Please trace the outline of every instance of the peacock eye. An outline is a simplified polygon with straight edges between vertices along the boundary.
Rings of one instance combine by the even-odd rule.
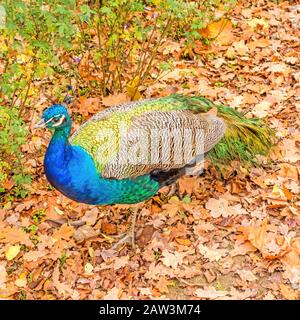
[[[53,118],[53,120],[52,121],[56,123],[59,122],[60,118],[59,117],[57,118]]]

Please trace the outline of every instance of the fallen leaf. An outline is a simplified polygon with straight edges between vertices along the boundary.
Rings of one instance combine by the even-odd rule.
[[[163,258],[161,258],[161,260],[165,266],[169,267],[176,268],[183,263],[183,259],[185,255],[185,254],[177,252],[171,253],[167,250],[163,250],[162,253]]]
[[[280,284],[279,285],[280,291],[281,293],[284,297],[285,298],[289,300],[298,300],[299,298],[299,293],[294,290],[286,285],[282,283]]]
[[[69,241],[72,236],[74,232],[74,228],[73,227],[66,224],[63,224],[58,230],[54,232],[52,237],[57,240],[63,239]]]
[[[108,107],[122,104],[130,101],[130,99],[128,95],[124,93],[119,93],[121,94],[110,95],[106,97],[102,98],[102,101],[103,105],[108,106]]]
[[[109,235],[116,234],[117,232],[117,228],[115,224],[114,223],[110,223],[106,221],[103,221],[101,227],[102,232]]]
[[[226,249],[208,248],[210,247],[205,246],[200,243],[198,246],[198,251],[207,259],[212,262],[213,261],[219,261],[220,259],[228,254],[228,250]]]
[[[113,266],[114,270],[117,270],[124,267],[128,264],[129,260],[129,256],[127,255],[125,256],[115,258]]]
[[[88,97],[80,96],[78,99],[76,106],[79,113],[85,116],[87,116],[90,114],[94,114],[94,113],[102,111],[104,109],[102,105],[101,104],[101,99],[97,97]]]
[[[232,46],[234,49],[237,55],[243,56],[249,52],[249,49],[245,43],[244,39],[236,42],[235,41],[232,45]]]
[[[257,277],[251,272],[253,271],[247,270],[237,270],[236,273],[240,276],[241,280],[246,281],[253,282],[251,281],[256,281],[257,279]]]
[[[94,268],[92,264],[90,263],[86,263],[84,267],[84,268],[85,273],[91,274],[93,272]]]
[[[220,45],[226,45],[231,44],[234,40],[235,38],[233,34],[233,27],[231,21],[224,18],[220,20],[215,22],[210,23],[205,29],[201,29],[200,32],[203,38],[214,39],[214,43],[215,42]]]
[[[87,225],[93,226],[96,222],[98,218],[99,210],[99,209],[95,207],[96,208],[94,208],[90,210],[86,211],[85,215],[83,216],[81,220],[85,222],[86,222]]]
[[[252,110],[253,115],[254,115],[260,118],[265,117],[269,114],[270,106],[271,108],[271,103],[268,101],[264,100],[255,105],[255,106]]]
[[[171,283],[172,282],[164,277],[161,277],[155,285],[155,289],[156,288],[162,293],[168,293],[169,291],[168,285],[169,287]]]
[[[0,228],[0,242],[3,243],[15,244],[17,243],[24,244],[30,247],[32,246],[32,243],[30,239],[28,234],[24,231],[15,227],[7,227],[3,228]]]
[[[204,289],[199,289],[195,290],[195,295],[200,298],[214,299],[228,295],[228,292],[226,291],[221,290],[217,290],[213,287],[211,286]]]
[[[92,227],[88,225],[85,225],[80,227],[74,232],[73,237],[77,242],[81,242],[83,241],[97,236],[98,234]]]
[[[177,242],[182,245],[186,246],[190,246],[191,245],[191,241],[189,239],[183,238],[177,238],[179,237],[175,238],[176,242]]]
[[[188,193],[186,194],[191,194],[199,188],[199,180],[195,177],[183,176],[178,180],[179,188],[181,194]]]
[[[109,290],[105,296],[104,295],[103,300],[119,300],[122,293],[121,289],[117,288],[118,287],[113,287],[113,288]]]
[[[297,143],[299,143],[300,139],[300,138],[295,137],[297,138],[289,139],[284,139],[282,142],[282,148],[285,154],[284,157],[285,160],[290,162],[293,163],[294,163],[300,160],[300,152],[298,148],[297,147]]]
[[[268,28],[269,26],[269,24],[263,19],[259,18],[255,18],[253,19],[252,19],[248,21],[247,22],[248,25],[253,29],[255,29],[258,25],[263,27],[264,28]]]
[[[21,247],[18,245],[13,245],[15,246],[11,246],[6,250],[5,254],[6,258],[8,261],[12,260],[19,254]]]
[[[224,217],[234,216],[238,214],[238,211],[228,205],[228,200],[224,198],[217,199],[211,198],[206,202],[205,207],[206,209],[210,210],[210,213],[213,218]]]
[[[27,272],[23,272],[15,282],[15,285],[18,287],[26,287],[27,285]]]
[[[8,277],[6,270],[6,263],[5,261],[1,261],[0,264],[0,288],[4,288],[5,286],[5,284],[7,280],[7,275]]]
[[[298,171],[297,167],[288,163],[283,163],[281,164],[280,165],[280,170],[278,173],[281,177],[291,179],[295,181],[298,181]]]
[[[33,250],[35,251],[30,251],[25,253],[23,257],[25,261],[36,261],[41,258],[46,256],[48,253],[48,251],[44,250]]]

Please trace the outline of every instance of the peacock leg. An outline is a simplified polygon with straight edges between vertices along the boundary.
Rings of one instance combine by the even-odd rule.
[[[166,196],[167,198],[171,198],[172,196],[176,194],[177,188],[177,184],[175,181],[174,183],[170,185],[170,189]]]
[[[139,209],[138,207],[137,207],[133,209],[133,210],[130,217],[130,227],[127,233],[116,243],[112,246],[112,249],[116,249],[118,248],[125,243],[131,244],[132,248],[135,248],[135,230],[136,220]]]

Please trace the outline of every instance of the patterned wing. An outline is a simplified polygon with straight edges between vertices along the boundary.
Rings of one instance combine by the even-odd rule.
[[[222,138],[225,128],[223,121],[217,117],[207,114],[198,114],[185,109],[177,99],[167,101],[170,103],[161,103],[162,99],[144,101],[140,104],[122,106],[105,115],[101,113],[86,124],[72,137],[72,144],[81,146],[92,156],[102,176],[106,178],[114,178],[119,179],[132,178],[146,174],[156,169],[168,170],[172,168],[179,168],[191,162],[196,156],[208,151]]]
[[[165,112],[159,111],[146,113],[133,119],[132,124],[125,133],[118,153],[113,157],[108,160],[101,174],[107,178],[115,178],[119,179],[128,178],[132,178],[150,173],[154,170],[168,170],[176,168],[180,168],[192,162],[196,158],[208,151],[215,146],[223,136],[225,131],[225,127],[224,123],[220,118],[207,114],[195,114],[187,110],[177,110]]]
[[[97,114],[85,123],[71,136],[70,141],[71,144],[80,146],[86,150],[92,157],[95,161],[98,170],[101,173],[108,162],[119,154],[121,146],[121,137],[130,127],[134,119],[146,113],[160,110],[163,111],[168,111],[180,109],[184,108],[184,104],[175,97],[175,96],[168,97],[157,99],[148,99],[112,107]]]

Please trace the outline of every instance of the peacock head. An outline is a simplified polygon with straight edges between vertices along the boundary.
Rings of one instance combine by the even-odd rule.
[[[71,119],[66,108],[63,105],[55,104],[44,110],[41,119],[35,126],[35,128],[43,128],[47,127],[49,129],[62,129],[66,127],[70,127],[71,125]]]

